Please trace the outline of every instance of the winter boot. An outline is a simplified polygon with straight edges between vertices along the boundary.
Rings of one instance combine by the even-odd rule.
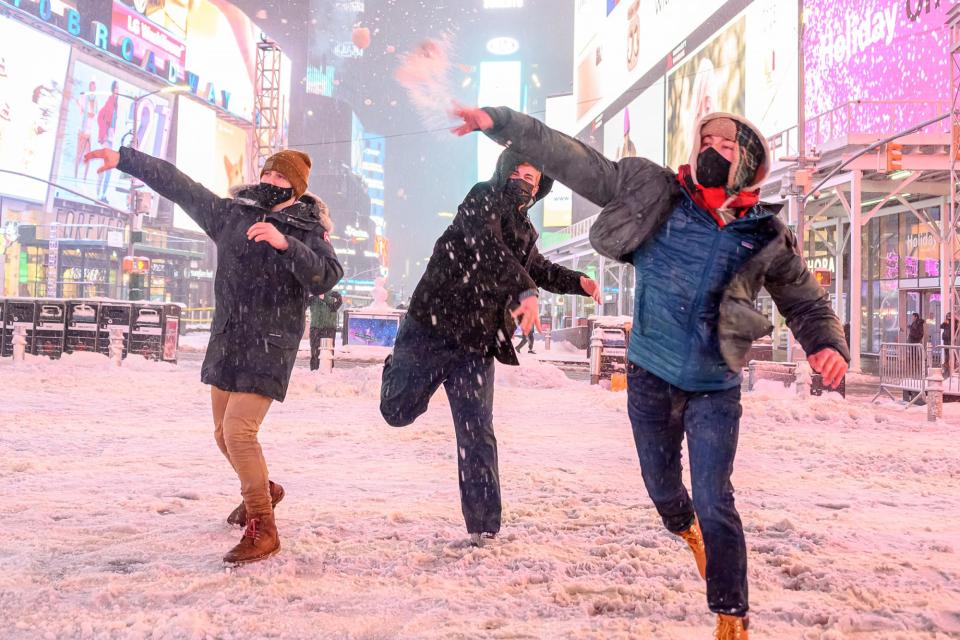
[[[686,541],[694,556],[698,570],[702,579],[706,579],[705,568],[706,570],[706,559],[704,542],[698,520],[695,515],[693,523],[687,530],[676,534]]]
[[[271,512],[270,514],[255,515],[247,520],[244,533],[239,543],[222,558],[225,563],[238,565],[257,561],[267,558],[279,552],[280,544],[274,516]]]
[[[749,618],[722,614],[718,614],[717,623],[714,635],[716,640],[749,640],[748,628],[749,626]]]
[[[495,539],[497,534],[494,532],[485,532],[481,533],[470,533],[470,545],[476,547],[481,547],[485,546],[487,540],[491,540]]]
[[[239,506],[235,508],[227,518],[227,522],[232,525],[237,525],[243,527],[246,525],[246,512],[245,505],[242,501]],[[272,505],[275,508],[278,503],[283,499],[285,492],[282,486],[271,481],[269,483]]]

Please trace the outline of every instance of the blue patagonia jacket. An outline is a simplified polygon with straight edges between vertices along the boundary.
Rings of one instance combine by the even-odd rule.
[[[728,367],[721,351],[718,331],[720,302],[724,291],[737,271],[775,236],[769,224],[772,213],[756,205],[745,216],[721,227],[682,190],[670,216],[650,239],[633,252],[632,259],[636,272],[634,321],[628,355],[630,361],[677,387],[689,391],[717,391],[740,385],[740,371]]]
[[[495,125],[484,134],[518,152],[549,175],[603,209],[590,229],[591,244],[602,256],[635,265],[637,278],[635,320],[628,357],[631,361],[683,390],[704,391],[735,387],[753,341],[773,331],[769,320],[755,308],[760,289],[768,291],[793,333],[808,355],[830,347],[850,361],[842,326],[829,304],[829,299],[797,252],[794,235],[776,214],[776,205],[758,205],[722,228],[690,199],[675,173],[644,158],[627,158],[614,162],[583,143],[550,128],[538,120],[505,107],[485,108]]]

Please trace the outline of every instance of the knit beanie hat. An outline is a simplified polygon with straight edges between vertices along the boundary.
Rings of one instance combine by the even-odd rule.
[[[266,171],[275,171],[281,174],[290,182],[294,192],[294,198],[298,200],[306,191],[312,163],[310,157],[305,153],[299,151],[287,149],[276,153],[269,157],[264,164],[260,174],[261,178]]]
[[[758,188],[768,173],[769,161],[766,141],[758,133],[755,127],[744,119],[726,114],[708,114],[703,120],[691,159],[691,165],[696,168],[696,157],[699,152],[700,139],[708,135],[718,136],[735,142],[735,151],[725,189],[728,195],[732,195],[743,191]]]

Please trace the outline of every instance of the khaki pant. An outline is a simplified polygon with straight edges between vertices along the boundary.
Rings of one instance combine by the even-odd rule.
[[[252,393],[228,392],[211,385],[211,394],[216,443],[224,455],[233,467],[240,479],[242,496],[248,514],[271,514],[272,510],[267,467],[257,437],[258,430],[272,402],[271,398]]]

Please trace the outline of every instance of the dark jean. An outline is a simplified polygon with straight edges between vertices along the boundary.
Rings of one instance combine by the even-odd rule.
[[[462,510],[468,533],[498,532],[501,524],[501,499],[497,460],[497,444],[493,429],[494,357],[468,351],[407,315],[400,325],[392,355],[386,359],[383,372],[380,411],[387,423],[395,427],[408,426],[427,410],[430,399],[442,383],[447,394],[452,413],[458,449],[459,484]]]
[[[734,489],[731,482],[741,414],[740,388],[714,392],[686,392],[666,382],[636,365],[628,363],[628,410],[646,489],[667,529],[676,534],[690,527],[696,514],[701,526],[707,558],[706,572],[708,605],[713,612],[741,616],[748,612],[747,563],[745,541],[741,521],[734,504]],[[685,434],[688,444],[693,500],[682,482],[681,445]]]

